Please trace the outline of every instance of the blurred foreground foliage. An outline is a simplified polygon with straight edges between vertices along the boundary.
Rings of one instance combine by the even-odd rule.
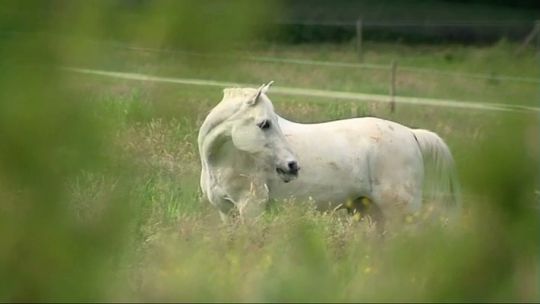
[[[133,221],[132,206],[129,198],[132,169],[117,156],[112,144],[115,125],[104,121],[89,102],[69,88],[70,78],[59,69],[67,63],[80,63],[90,65],[96,59],[107,56],[93,41],[106,40],[155,47],[180,47],[190,49],[214,49],[225,48],[248,37],[258,25],[266,5],[238,1],[222,2],[198,1],[24,1],[1,1],[0,6],[0,144],[0,260],[0,299],[14,301],[37,300],[104,300],[113,280],[115,260],[119,259],[129,238],[126,230]],[[83,222],[75,215],[68,185],[84,170],[106,172],[112,190],[101,198],[103,209],[93,222]]]
[[[482,137],[472,143],[467,134],[452,135],[466,194],[465,215],[456,223],[446,225],[444,220],[429,217],[429,209],[401,228],[392,230],[383,238],[377,236],[369,222],[355,222],[352,218],[314,212],[308,204],[287,202],[273,207],[257,225],[221,226],[213,210],[198,203],[198,162],[195,141],[200,119],[219,98],[217,94],[183,88],[168,101],[160,101],[168,95],[129,87],[120,93],[103,94],[110,86],[88,85],[94,80],[65,73],[59,68],[67,63],[90,64],[106,55],[92,40],[120,41],[141,46],[203,50],[224,48],[249,39],[272,9],[257,2],[154,1],[100,1],[84,2],[62,1],[9,1],[0,3],[0,227],[0,301],[103,301],[107,300],[186,301],[359,301],[363,300],[404,301],[538,301],[538,118],[519,114],[499,115],[485,124]],[[304,110],[318,117],[343,116],[350,108],[299,105],[283,107],[291,116]],[[60,40],[57,35],[71,35],[78,40]],[[463,124],[461,116],[454,116],[453,124]]]

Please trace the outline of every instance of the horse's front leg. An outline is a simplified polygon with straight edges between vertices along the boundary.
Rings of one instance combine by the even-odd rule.
[[[224,197],[218,196],[213,196],[212,199],[208,199],[211,205],[212,205],[218,209],[221,220],[226,224],[231,222],[231,219],[233,219],[238,216],[238,211],[235,207],[235,203],[234,203],[230,200]]]
[[[244,193],[244,194],[237,203],[237,207],[241,216],[242,220],[253,219],[257,218],[265,211],[267,203],[269,199],[269,191],[267,186],[265,182],[259,181],[251,181],[249,186],[249,190]]]

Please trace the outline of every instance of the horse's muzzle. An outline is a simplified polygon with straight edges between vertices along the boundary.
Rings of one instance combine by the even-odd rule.
[[[298,172],[300,169],[297,162],[295,161],[289,161],[287,164],[287,169],[285,169],[278,167],[277,166],[276,171],[282,180],[286,183],[287,183],[292,180],[298,176]]]

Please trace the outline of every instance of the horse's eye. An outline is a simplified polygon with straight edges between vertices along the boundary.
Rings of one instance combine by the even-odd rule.
[[[268,120],[264,120],[258,124],[259,128],[264,129],[262,130],[270,128],[271,124],[272,123]]]

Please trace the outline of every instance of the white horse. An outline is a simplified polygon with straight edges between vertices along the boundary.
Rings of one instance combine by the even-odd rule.
[[[384,218],[416,212],[421,207],[424,181],[424,159],[431,157],[446,189],[455,201],[457,183],[453,168],[453,159],[447,146],[439,136],[427,130],[412,129],[391,121],[371,117],[350,119],[314,124],[302,124],[289,121],[277,115],[266,93],[272,82],[257,89],[245,88],[225,89],[223,99],[207,116],[200,130],[198,140],[202,169],[200,182],[203,195],[218,209],[224,221],[231,211],[237,209],[242,216],[257,216],[262,212],[269,199],[283,199],[290,198],[313,201],[320,210],[346,208],[350,211],[365,211],[368,204]]]

